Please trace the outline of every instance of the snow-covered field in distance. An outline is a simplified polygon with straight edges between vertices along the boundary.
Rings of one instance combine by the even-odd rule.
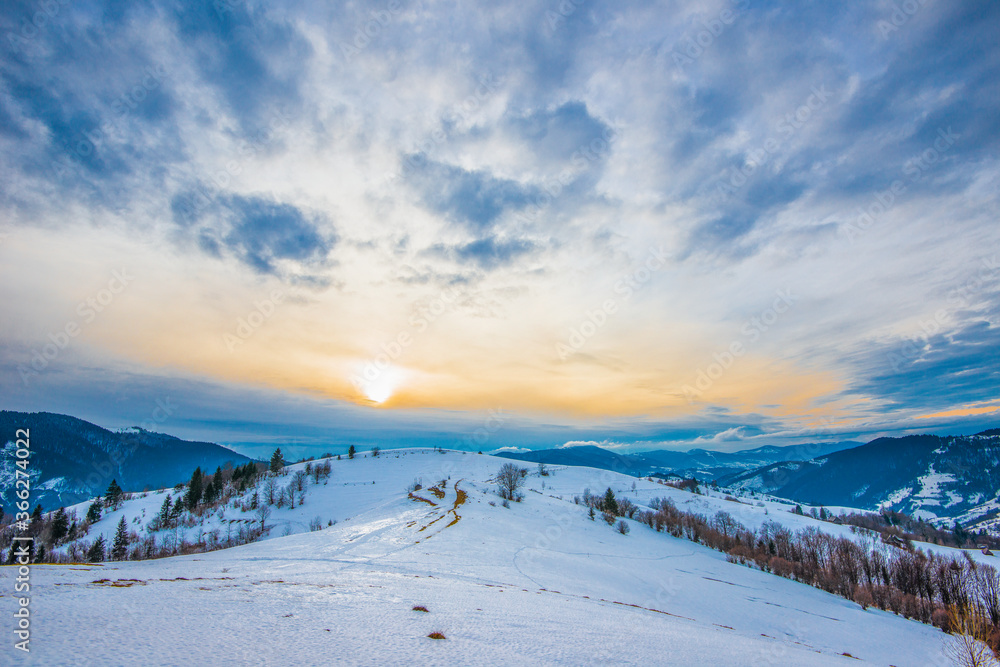
[[[773,519],[796,529],[809,525],[843,535],[849,529],[791,514],[787,505],[766,501],[763,507],[693,494],[611,472],[586,468],[550,467],[553,475],[541,478],[531,466],[524,501],[502,508],[490,479],[507,460],[469,453],[390,449],[380,457],[335,461],[328,484],[310,485],[304,506],[274,510],[270,539],[233,549],[150,561],[32,567],[32,652],[26,661],[5,641],[1,663],[48,665],[302,664],[817,665],[943,665],[944,634],[935,628],[850,602],[809,586],[726,562],[724,554],[632,523],[629,535],[621,535],[572,501],[585,487],[598,494],[608,488],[643,505],[655,496],[673,498],[680,508],[710,514],[723,508],[747,526]],[[164,498],[162,492],[135,499],[105,516],[90,532],[111,537],[121,515],[150,520]],[[412,500],[405,489],[417,477],[427,486],[447,479],[443,499],[425,488]],[[0,568],[0,595],[12,597],[14,568]],[[231,508],[194,530],[208,530],[240,514]],[[339,523],[314,533],[307,526],[315,516]],[[427,638],[431,632],[443,633],[444,641]]]

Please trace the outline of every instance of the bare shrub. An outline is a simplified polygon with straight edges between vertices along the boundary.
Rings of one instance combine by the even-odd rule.
[[[506,500],[519,501],[521,497],[518,492],[524,482],[524,479],[527,473],[527,469],[519,467],[512,463],[504,463],[500,468],[495,478],[498,486],[499,495]]]

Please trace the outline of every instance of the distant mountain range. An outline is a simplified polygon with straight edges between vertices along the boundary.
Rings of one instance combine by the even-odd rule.
[[[945,525],[959,519],[965,527],[999,529],[1000,523],[1000,429],[993,429],[969,436],[914,435],[897,438],[879,438],[868,443],[848,442],[780,447],[768,446],[728,454],[698,449],[683,452],[661,451],[621,454],[590,445],[528,452],[500,452],[496,455],[532,463],[587,466],[639,476],[669,476],[694,477],[739,491],[763,493],[805,504],[850,507],[867,510],[891,509]]]
[[[0,504],[6,512],[14,508],[15,474],[14,442],[16,429],[30,428],[32,484],[30,501],[33,506],[40,503],[45,510],[79,502],[103,493],[113,478],[126,491],[140,491],[147,487],[158,488],[168,487],[187,480],[196,467],[211,471],[230,462],[236,465],[248,462],[250,458],[213,443],[185,441],[171,436],[136,428],[113,432],[77,418],[60,414],[0,411],[0,443],[4,443],[0,459]]]
[[[925,519],[959,519],[965,524],[984,527],[995,525],[1000,517],[1000,430],[993,429],[970,436],[917,435],[898,438],[880,438],[859,447],[836,452],[807,461],[777,462],[754,471],[730,474],[718,479],[719,484],[739,489],[763,492],[804,503],[855,507],[871,510],[882,508],[900,511]]]
[[[804,461],[838,451],[858,446],[859,442],[848,441],[835,443],[812,443],[783,447],[765,446],[754,449],[728,453],[699,449],[692,449],[684,452],[665,450],[658,450],[629,454],[620,454],[595,446],[577,446],[527,452],[499,452],[495,455],[527,462],[584,466],[610,470],[636,476],[674,475],[710,481],[729,474],[752,471],[774,463],[788,461]]]

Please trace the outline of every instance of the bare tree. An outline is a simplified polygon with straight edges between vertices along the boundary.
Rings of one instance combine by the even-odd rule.
[[[518,491],[523,484],[527,470],[519,467],[511,463],[504,463],[499,470],[496,476],[496,480],[499,490],[499,495],[506,500],[519,500],[520,498]]]
[[[261,525],[260,530],[263,534],[265,527],[265,523],[267,519],[268,519],[272,512],[270,506],[265,504],[261,504],[255,512],[256,518],[260,521]]]
[[[264,485],[264,490],[267,503],[271,505],[275,504],[278,490],[278,486],[274,477],[268,477],[268,478]]]
[[[982,639],[986,637],[987,631],[987,624],[985,619],[978,614],[978,610],[969,610],[964,613],[958,612],[953,607],[951,611],[954,636],[947,639],[945,650],[946,654],[960,667],[995,667],[999,664],[990,648]]]
[[[309,477],[308,473],[300,470],[295,473],[293,480],[297,491],[303,491],[305,488]]]

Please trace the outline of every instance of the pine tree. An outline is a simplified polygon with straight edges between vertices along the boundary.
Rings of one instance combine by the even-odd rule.
[[[125,560],[127,553],[129,541],[128,528],[125,517],[122,516],[118,525],[112,548],[112,559],[118,561]]]
[[[93,563],[103,562],[105,559],[105,543],[103,535],[100,534],[88,550],[86,556],[88,562]]]
[[[33,526],[37,526],[41,524],[43,514],[42,513],[42,508],[40,504],[37,504],[33,511],[31,515],[31,523]]]
[[[205,486],[205,490],[203,496],[203,503],[208,504],[214,502],[218,495],[216,481],[219,477],[220,473],[216,473]]]
[[[602,509],[613,516],[617,516],[619,513],[619,509],[617,501],[611,488],[609,486],[608,488],[602,502]]]
[[[101,517],[101,513],[103,509],[102,499],[98,498],[89,506],[86,516],[87,521],[92,524],[98,522]]]
[[[349,446],[348,455],[349,459],[353,459],[354,458],[356,453],[356,449],[354,445],[353,444]]]
[[[69,524],[67,515],[64,508],[59,508],[52,520],[51,533],[52,544],[56,544],[69,534]]]
[[[167,494],[155,519],[155,524],[157,529],[168,528],[172,515],[171,498],[169,494]]]
[[[185,506],[183,498],[178,498],[174,503],[170,514],[169,523],[172,527],[180,518],[184,510]]]
[[[968,533],[956,519],[953,529],[953,537],[957,546],[962,547],[968,539]]]
[[[45,543],[40,543],[38,551],[33,560],[34,563],[41,563],[45,561],[46,554]]]
[[[195,509],[202,498],[203,494],[203,474],[199,466],[197,467],[192,475],[189,485],[186,500],[186,505],[189,510]]]
[[[284,465],[283,455],[282,454],[280,448],[277,448],[272,455],[269,466],[270,472],[275,473],[279,472]]]
[[[114,478],[106,490],[105,496],[105,500],[108,506],[116,509],[123,499],[124,493]]]

